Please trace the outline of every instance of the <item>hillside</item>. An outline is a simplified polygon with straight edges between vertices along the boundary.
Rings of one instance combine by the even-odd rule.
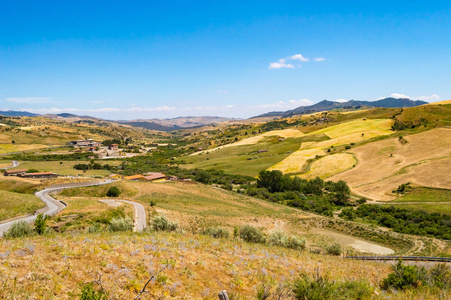
[[[376,107],[388,108],[405,107],[412,107],[427,104],[427,102],[419,100],[404,99],[392,98],[391,97],[373,101],[351,100],[343,102],[337,102],[325,100],[309,106],[301,106],[292,110],[275,112],[271,112],[257,116],[258,117],[278,116],[285,117],[296,115],[308,114],[317,112],[328,111],[336,109],[348,109],[352,110]]]

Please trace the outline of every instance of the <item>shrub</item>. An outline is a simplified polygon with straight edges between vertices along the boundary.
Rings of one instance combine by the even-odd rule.
[[[327,253],[331,255],[336,255],[338,256],[342,254],[342,249],[340,245],[341,244],[336,243],[334,244],[333,244],[327,248]]]
[[[305,274],[295,280],[293,287],[293,292],[296,299],[323,300],[350,299],[370,299],[373,292],[369,283],[362,280],[338,282],[332,281],[328,277],[324,277],[318,274],[315,278]]]
[[[44,234],[46,229],[46,222],[48,218],[48,216],[47,215],[39,214],[36,219],[34,223],[35,229],[36,232],[40,235]]]
[[[258,243],[264,243],[265,239],[264,235],[261,230],[253,226],[249,225],[244,225],[246,226],[241,227],[239,232],[241,239],[242,239],[247,242]]]
[[[94,287],[94,283],[90,282],[91,283],[83,284],[81,286],[81,292],[80,299],[83,300],[107,300],[108,298],[106,294],[101,290],[96,290]]]
[[[229,233],[227,230],[220,227],[210,227],[205,230],[204,234],[211,236],[215,238],[229,238]]]
[[[288,243],[289,237],[279,230],[276,230],[271,233],[268,238],[268,243],[271,245],[275,245],[285,247],[289,246],[288,245]]]
[[[107,197],[118,197],[120,194],[121,193],[118,187],[114,186],[113,186],[111,187],[110,187],[106,194]]]
[[[33,229],[30,224],[22,220],[19,221],[14,223],[13,223],[9,229],[4,233],[4,237],[8,238],[12,238],[23,237],[31,235],[33,231]]]
[[[128,217],[124,218],[113,218],[110,223],[110,230],[114,232],[121,231],[132,231],[134,226],[133,220],[132,220]]]
[[[288,244],[288,248],[296,249],[301,250],[305,250],[306,246],[306,242],[305,238],[298,238],[293,236],[289,238]]]
[[[399,260],[397,264],[392,267],[393,272],[389,274],[387,278],[384,279],[381,285],[383,289],[387,290],[391,288],[398,289],[402,290],[410,287],[414,287],[414,288],[418,286],[422,283],[424,283],[425,272],[424,268],[420,268],[417,266],[409,266],[403,265],[402,260]]]
[[[167,218],[166,216],[162,215],[160,216],[155,216],[152,221],[152,228],[157,231],[174,231],[178,228],[178,224],[174,222],[170,222]]]

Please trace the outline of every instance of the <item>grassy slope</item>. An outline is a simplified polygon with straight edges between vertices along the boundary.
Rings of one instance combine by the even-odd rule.
[[[0,253],[15,249],[7,255],[8,263],[0,264],[0,276],[2,280],[1,298],[25,298],[56,299],[76,297],[80,292],[79,283],[97,280],[97,272],[102,275],[103,286],[109,293],[110,298],[119,299],[132,299],[152,273],[158,271],[166,261],[170,262],[171,267],[160,274],[149,285],[144,299],[152,299],[161,297],[173,299],[188,297],[195,299],[217,299],[217,293],[225,288],[233,299],[254,299],[260,286],[265,283],[274,292],[278,284],[290,283],[301,271],[312,275],[320,266],[320,272],[336,280],[364,278],[377,287],[390,271],[389,265],[347,260],[335,257],[310,254],[306,252],[246,243],[236,240],[219,240],[199,235],[173,233],[133,234],[108,234],[64,235],[57,235],[52,238],[38,237],[8,241],[0,240]],[[401,293],[391,299],[405,299],[409,295]]]
[[[328,218],[318,216],[286,206],[261,200],[201,184],[175,183],[153,183],[120,181],[113,184],[123,191],[119,198],[143,202],[148,210],[155,210],[159,213],[167,215],[171,220],[175,220],[185,229],[192,232],[197,232],[209,226],[223,226],[231,232],[234,226],[249,224],[262,228],[267,233],[275,229],[280,229],[295,235],[306,237],[309,245],[313,244],[325,247],[337,241],[345,248],[357,241],[366,241],[343,233],[346,238],[335,239],[336,235],[328,226]],[[69,199],[68,197],[95,197],[104,198],[108,188],[104,186],[97,187],[81,188],[63,191],[58,197],[62,200]],[[388,234],[383,232],[384,239],[378,239],[378,241],[400,253],[409,249],[400,244]],[[340,226],[334,229],[340,232],[349,232]],[[151,209],[150,205],[151,201],[157,202],[156,206]],[[361,227],[359,232],[364,232],[368,229]],[[357,236],[367,237],[372,235],[362,235],[358,233]],[[408,241],[410,237],[401,236]],[[444,249],[436,249],[441,253]],[[349,234],[353,234],[351,229]]]
[[[423,187],[417,187],[419,188],[414,188],[411,192],[396,199],[394,202],[451,202],[451,190],[445,189],[439,189]]]
[[[40,199],[33,195],[28,194],[24,194],[0,190],[0,221],[3,220],[31,213],[40,208],[45,207],[45,205]]]
[[[258,144],[230,147],[214,151],[207,154],[188,156],[181,158],[190,164],[181,166],[191,168],[214,169],[223,170],[232,174],[240,174],[252,176],[256,176],[261,171],[273,165],[287,157],[293,152],[299,149],[302,142],[317,141],[328,139],[325,135],[314,135],[297,138],[287,138],[282,142],[278,142],[279,138],[275,136],[263,138]],[[263,148],[269,152],[261,153],[255,153]],[[253,158],[258,157],[257,159],[248,160],[248,158]]]
[[[79,175],[90,176],[98,175],[105,176],[110,174],[111,172],[107,170],[87,170],[85,173],[81,170],[77,170],[72,167],[76,164],[85,164],[90,163],[85,161],[35,161],[22,161],[19,167],[14,169],[35,169],[42,172],[47,171],[55,172],[60,175],[70,175],[75,176]],[[108,160],[100,160],[95,162],[97,162],[101,164],[118,165],[122,162],[118,161]]]

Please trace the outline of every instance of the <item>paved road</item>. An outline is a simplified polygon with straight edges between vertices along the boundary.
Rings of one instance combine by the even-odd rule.
[[[18,161],[12,161],[12,165],[8,167],[2,169],[6,169],[4,170],[8,169],[18,167],[19,165]]]
[[[101,199],[103,200],[98,200],[100,201],[109,204],[113,203],[117,201],[128,203],[133,205],[135,214],[134,221],[134,231],[137,232],[142,231],[146,226],[147,221],[146,218],[146,213],[145,208],[142,204],[135,202],[127,200],[117,199]]]
[[[46,205],[47,209],[43,214],[51,216],[56,214],[65,208],[65,205],[53,198],[50,194],[59,191],[63,189],[86,186],[92,186],[108,184],[114,182],[114,180],[106,180],[104,181],[100,181],[80,183],[61,185],[57,187],[51,187],[35,193],[35,195],[41,199]],[[36,219],[37,215],[33,215],[20,218],[16,219],[12,221],[0,224],[0,236],[3,236],[4,232],[10,228],[12,224],[21,220],[31,223]]]

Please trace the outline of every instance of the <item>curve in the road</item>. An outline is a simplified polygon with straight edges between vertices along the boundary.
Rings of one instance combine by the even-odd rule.
[[[81,183],[77,183],[62,185],[57,187],[49,188],[43,190],[35,193],[35,195],[41,199],[46,205],[48,209],[43,214],[47,215],[52,216],[56,214],[65,208],[64,204],[58,201],[49,194],[57,192],[63,189],[79,187],[103,185],[112,183],[115,180],[111,180],[107,179],[109,180],[95,182]],[[23,221],[31,223],[36,219],[37,215],[32,215],[1,224],[0,225],[0,237],[15,223],[19,221]]]
[[[145,207],[140,203],[134,202],[134,201],[118,199],[102,199],[101,202],[106,203],[113,201],[118,201],[127,203],[133,205],[134,209],[135,216],[134,221],[134,231],[137,232],[142,231],[146,226],[146,222],[147,222],[146,218],[146,214]]]

